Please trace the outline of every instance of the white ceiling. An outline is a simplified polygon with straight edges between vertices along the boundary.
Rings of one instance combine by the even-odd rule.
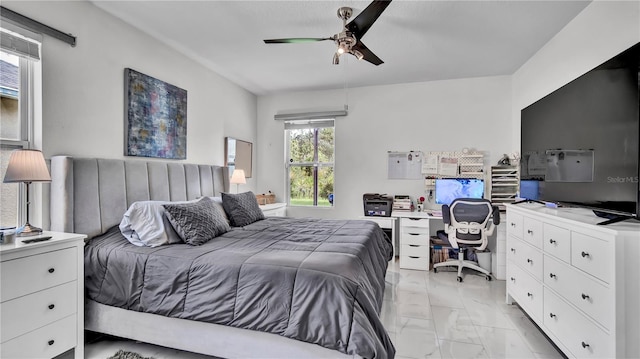
[[[340,65],[332,65],[332,58],[336,47],[332,41],[298,44],[264,44],[263,39],[297,37],[329,37],[342,30],[342,22],[335,13],[340,6],[351,6],[354,10],[353,20],[371,1],[132,1],[93,1],[95,5],[151,35],[257,95],[294,91],[328,89],[451,79],[512,74],[580,12],[588,5],[589,1],[393,1],[363,38],[362,42],[386,63],[378,66],[347,56],[342,56]]]

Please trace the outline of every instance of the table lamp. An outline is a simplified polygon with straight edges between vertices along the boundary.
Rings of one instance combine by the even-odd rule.
[[[42,229],[31,225],[29,222],[29,209],[30,203],[29,190],[31,182],[50,182],[51,178],[42,152],[38,150],[24,149],[19,150],[14,150],[11,154],[4,179],[4,183],[24,182],[26,185],[26,222],[17,236],[30,236],[42,234]]]
[[[246,184],[246,180],[244,170],[240,169],[235,169],[231,177],[230,182],[232,184],[236,184],[237,188],[236,193],[239,193],[239,184]]]

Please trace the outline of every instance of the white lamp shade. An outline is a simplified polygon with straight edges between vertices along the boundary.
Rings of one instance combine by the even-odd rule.
[[[9,161],[4,179],[4,183],[21,182],[50,182],[51,178],[42,152],[38,150],[23,149],[21,150],[16,150],[12,152]]]
[[[232,184],[246,184],[246,180],[244,170],[240,169],[235,169],[230,180],[231,185]]]

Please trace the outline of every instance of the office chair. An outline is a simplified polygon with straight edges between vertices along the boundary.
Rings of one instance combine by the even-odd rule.
[[[500,224],[500,217],[498,208],[491,205],[490,201],[486,199],[458,198],[453,201],[450,205],[443,205],[442,210],[443,221],[445,225],[445,230],[437,232],[439,238],[448,241],[453,249],[458,252],[458,259],[449,259],[444,262],[434,264],[434,273],[437,273],[437,268],[447,266],[458,266],[458,272],[457,281],[462,283],[462,268],[470,268],[475,270],[484,274],[487,280],[491,280],[490,272],[480,267],[476,262],[464,259],[464,249],[468,248],[472,248],[476,250],[484,250],[488,243],[488,237],[493,234],[496,225]]]

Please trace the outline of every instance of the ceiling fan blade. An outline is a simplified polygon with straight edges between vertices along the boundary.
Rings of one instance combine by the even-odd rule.
[[[350,31],[355,35],[357,39],[361,39],[381,14],[387,7],[390,4],[391,0],[375,0],[365,8],[359,15],[346,25],[346,28]]]
[[[362,59],[367,61],[377,66],[383,63],[385,63],[366,47],[362,42],[358,41],[352,48],[352,50],[356,50],[362,53],[363,57]]]
[[[278,43],[305,43],[322,41],[329,40],[333,40],[333,38],[284,38],[282,39],[267,39],[263,41],[267,44]]]

